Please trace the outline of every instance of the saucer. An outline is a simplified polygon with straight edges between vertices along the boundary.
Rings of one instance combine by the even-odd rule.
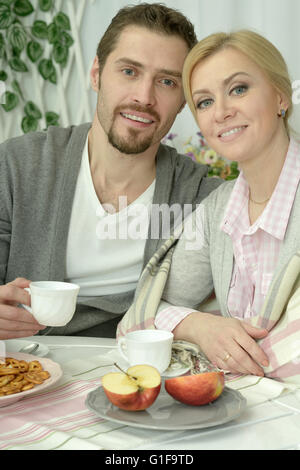
[[[162,373],[161,374],[162,377],[175,377],[186,374],[190,369],[190,367],[180,367],[179,364],[171,364],[173,365],[169,366],[167,370]],[[130,366],[128,362],[123,358],[117,349],[112,349],[114,350],[109,351],[106,356],[113,362],[117,362],[120,367],[124,369],[126,369]]]
[[[168,366],[170,367],[160,375],[162,375],[162,377],[168,378],[180,376],[186,374],[190,371],[190,366],[184,367],[180,367],[179,364],[176,364],[176,366],[178,365],[179,367]]]
[[[34,339],[30,341],[21,339],[10,339],[12,340],[7,340],[3,341],[5,342],[6,351],[16,353],[14,352],[19,352],[20,349],[29,345],[30,344],[34,343],[38,343],[39,344],[39,348],[34,352],[32,354],[39,357],[44,357],[49,353],[49,349],[45,344],[41,343],[40,343]]]

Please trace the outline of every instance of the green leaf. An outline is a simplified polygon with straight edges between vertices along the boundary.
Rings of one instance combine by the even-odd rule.
[[[19,50],[17,51],[21,51],[25,48],[27,40],[27,35],[25,30],[21,24],[15,23],[10,26],[8,33],[8,40],[11,45],[13,48]]]
[[[17,95],[14,93],[6,91],[4,94],[4,103],[1,105],[6,112],[8,112],[15,108],[18,104],[19,103],[19,99]]]
[[[5,46],[1,46],[0,44],[0,59],[4,59],[2,58],[6,59],[7,56]]]
[[[18,49],[14,47],[12,47],[12,57],[16,57],[19,58],[21,54],[22,51],[21,51]]]
[[[68,33],[64,31],[61,33],[61,37],[60,40],[62,44],[68,47],[71,47],[73,45],[74,41],[71,35]]]
[[[57,126],[59,125],[58,121],[60,117],[57,113],[50,111],[49,111],[45,113],[47,128],[50,126]]]
[[[4,4],[8,6],[9,6],[16,0],[1,0],[0,3],[0,4]]]
[[[32,28],[32,34],[36,37],[42,39],[47,39],[48,37],[48,30],[46,21],[36,20],[33,25]]]
[[[30,14],[34,11],[34,9],[30,1],[28,0],[16,0],[13,10],[16,15],[24,17]]]
[[[238,173],[236,174],[234,174],[226,176],[225,180],[228,181],[236,179],[238,177]]]
[[[71,28],[69,17],[64,13],[63,12],[59,12],[54,18],[54,22],[57,26],[63,30],[70,30]]]
[[[31,117],[38,120],[42,118],[42,114],[40,110],[32,101],[28,101],[25,106],[24,109],[25,114],[29,117]]]
[[[64,64],[67,62],[68,54],[68,49],[67,47],[62,45],[59,43],[55,43],[53,49],[53,57],[56,62],[60,64]]]
[[[74,41],[71,35],[57,26],[55,23],[51,23],[48,27],[48,39],[51,44],[59,43],[63,46],[65,46],[69,47],[73,45]]]
[[[25,63],[18,57],[14,57],[8,61],[9,64],[12,69],[18,72],[28,72],[28,69]]]
[[[27,54],[31,61],[34,62],[35,62],[42,56],[44,49],[39,42],[35,41],[30,41],[27,46]]]
[[[48,27],[47,29],[48,35],[48,39],[51,44],[55,43],[55,42],[59,41],[62,34],[62,32],[55,23],[51,23]]]
[[[21,126],[23,131],[25,134],[29,132],[34,132],[37,130],[38,126],[38,120],[30,116],[27,116],[22,119],[22,121]]]
[[[41,10],[46,12],[47,11],[51,10],[53,4],[53,0],[39,0],[39,7]]]
[[[1,70],[0,73],[0,81],[6,81],[8,77],[7,73],[3,70]]]
[[[13,23],[14,17],[9,7],[5,5],[1,4],[0,5],[0,29],[6,29]]]
[[[57,84],[57,77],[56,70],[57,69],[53,68],[53,71],[49,78],[49,81],[53,84]]]
[[[12,82],[12,87],[15,92],[24,100],[24,97],[19,84],[17,80],[14,79]]]
[[[0,58],[4,57],[5,51],[5,43],[4,38],[1,32],[0,34]]]
[[[51,59],[43,59],[39,62],[38,69],[39,71],[42,76],[45,80],[48,80],[52,74],[55,69],[53,63]]]

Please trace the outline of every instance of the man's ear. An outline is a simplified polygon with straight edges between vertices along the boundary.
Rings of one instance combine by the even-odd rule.
[[[186,102],[185,100],[179,109],[177,114],[179,114],[184,108],[186,104]]]
[[[98,94],[99,88],[99,79],[100,81],[99,72],[99,63],[97,55],[94,59],[92,67],[90,73],[90,77],[91,85],[94,91],[96,91]]]

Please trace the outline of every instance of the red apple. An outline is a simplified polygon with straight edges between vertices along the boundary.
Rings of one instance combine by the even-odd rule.
[[[161,386],[161,376],[157,369],[148,365],[136,365],[129,368],[126,373],[124,372],[112,372],[103,376],[101,380],[104,392],[111,403],[123,410],[134,411],[145,410],[153,404],[159,393]]]
[[[217,399],[221,394],[224,388],[224,372],[215,371],[213,372],[209,372],[186,376],[182,376],[168,379],[165,380],[165,389],[174,399],[189,405],[204,405]]]

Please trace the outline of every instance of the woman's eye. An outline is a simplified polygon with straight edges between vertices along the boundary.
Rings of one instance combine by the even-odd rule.
[[[233,88],[231,92],[236,95],[241,95],[245,93],[247,91],[248,87],[247,85],[240,85],[238,86],[234,88]]]
[[[196,107],[199,109],[204,109],[210,106],[213,101],[212,99],[205,99],[203,100],[202,100],[198,103]]]

